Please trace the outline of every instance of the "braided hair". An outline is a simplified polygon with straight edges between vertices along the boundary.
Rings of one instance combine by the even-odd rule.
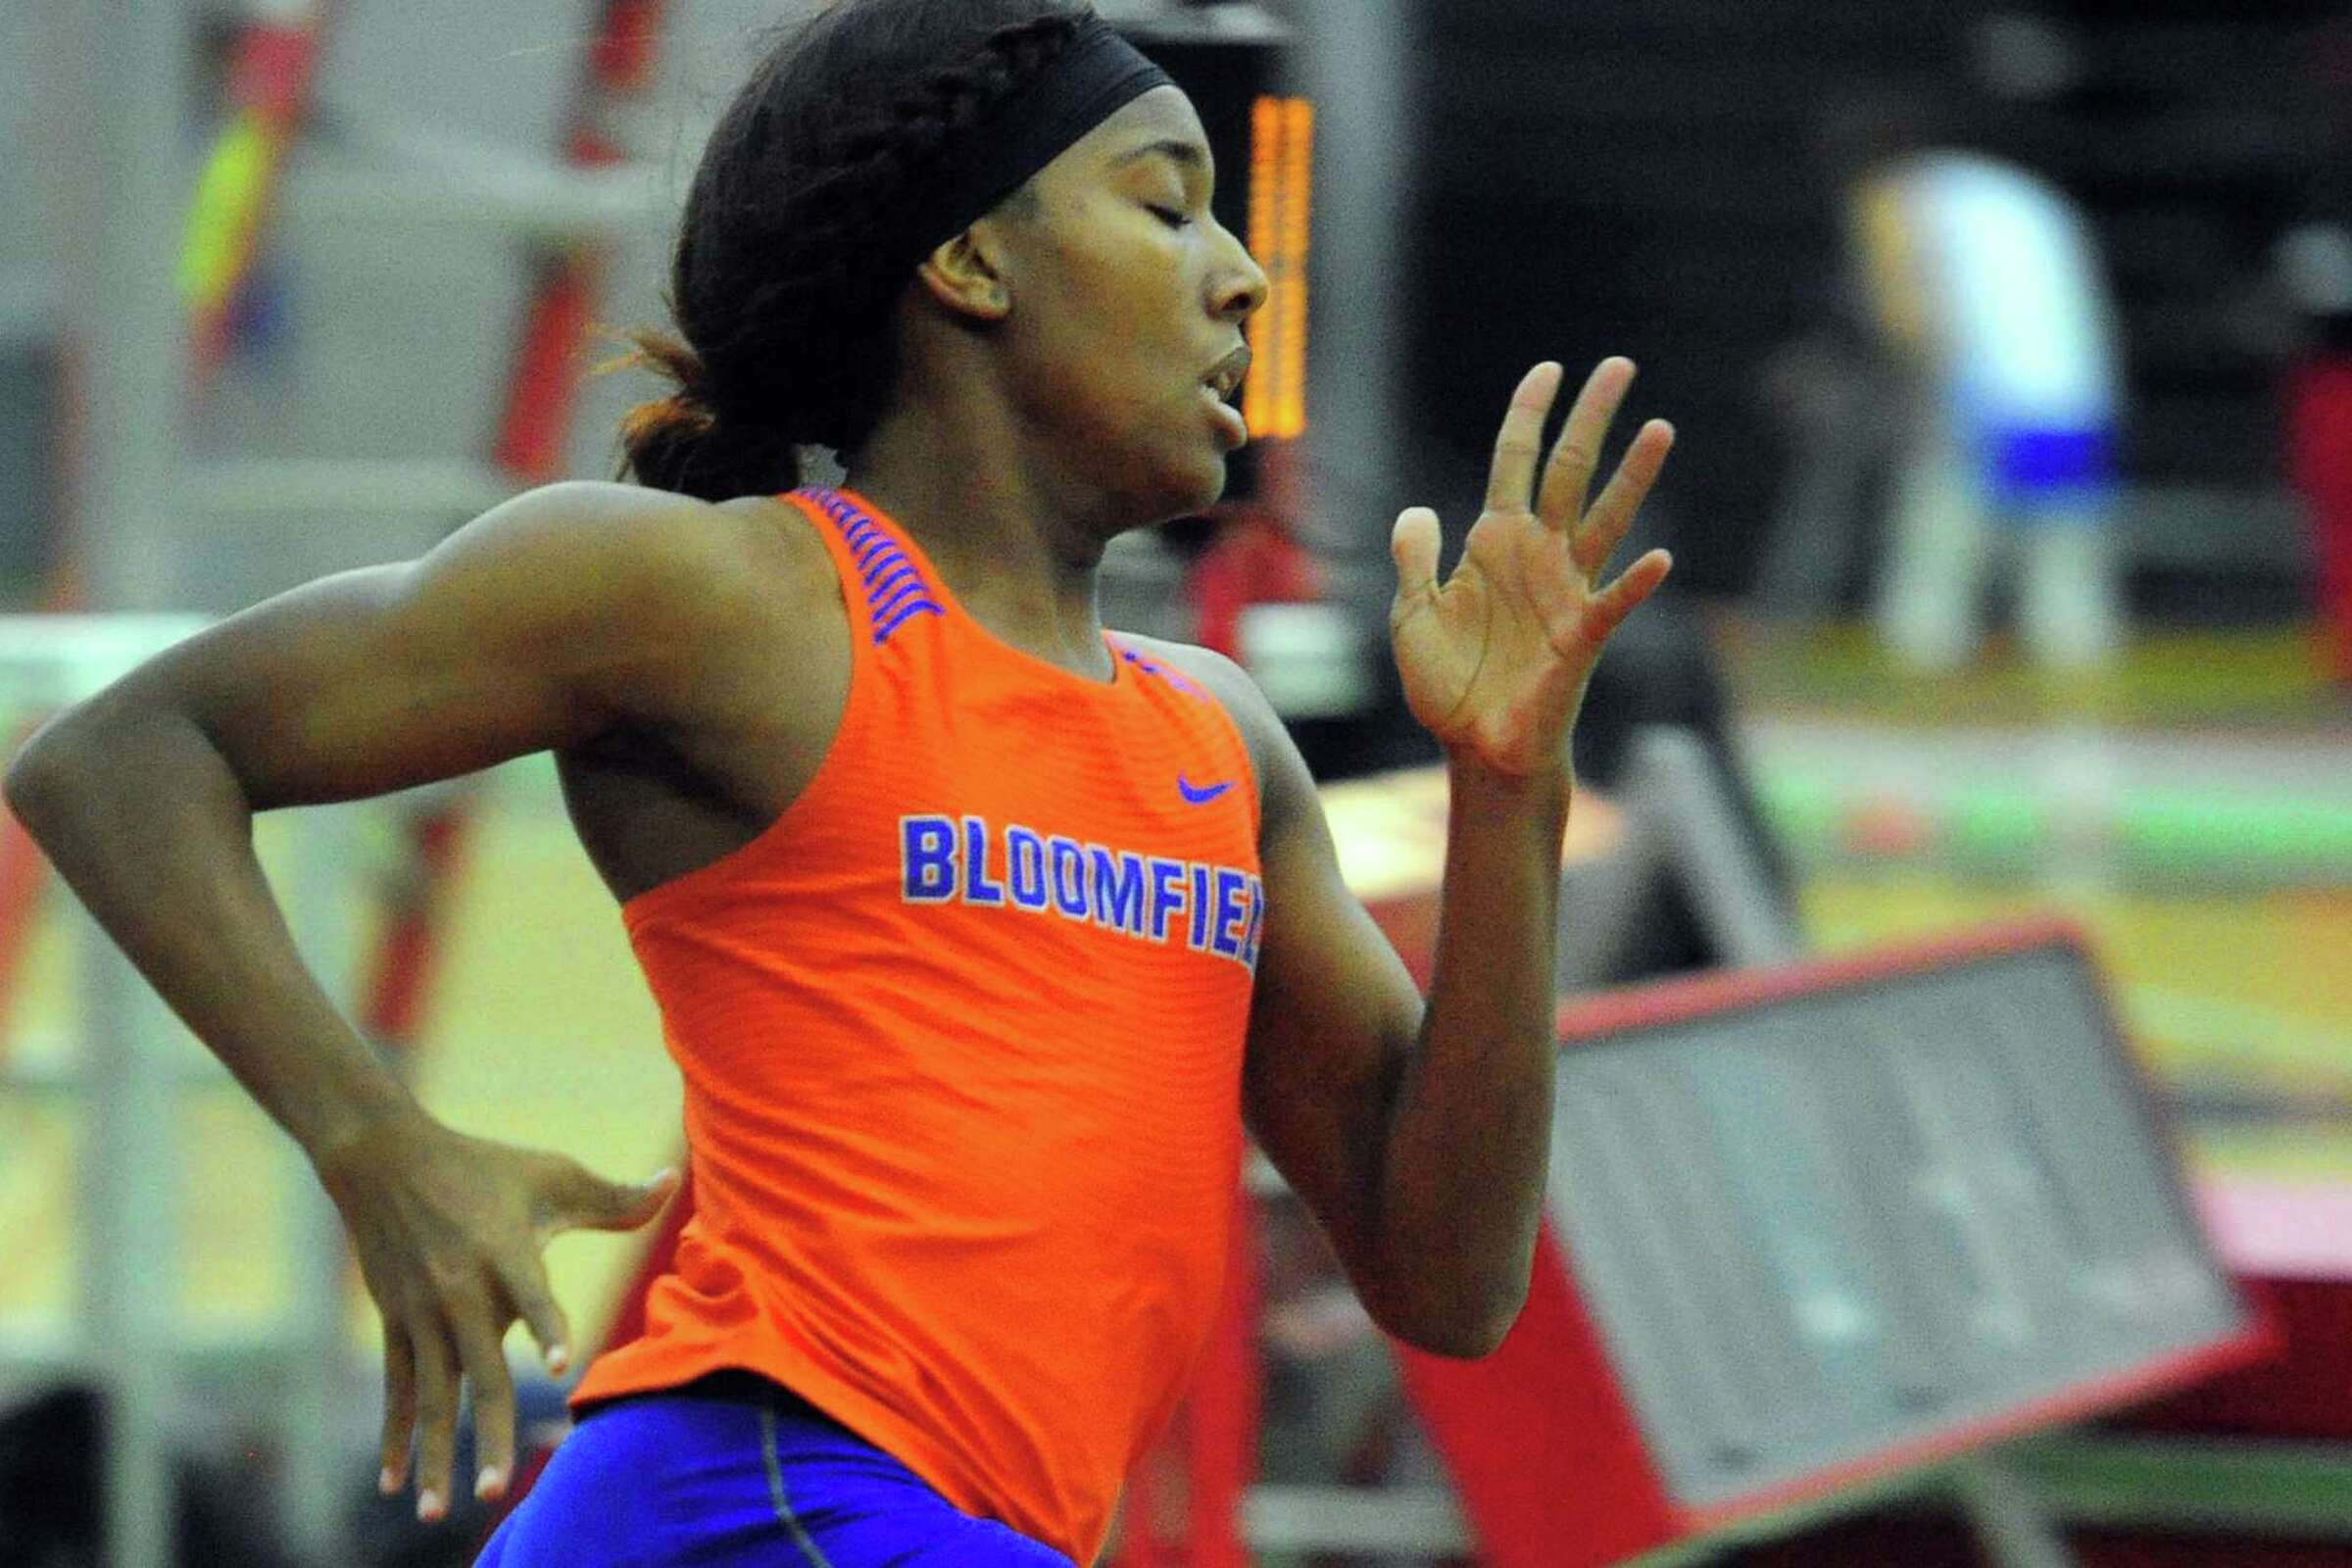
[[[892,310],[914,273],[903,261],[927,239],[925,198],[973,126],[1059,57],[1089,11],[1079,0],[839,0],[775,47],[727,109],[708,143],[685,205],[668,294],[678,332],[636,331],[637,358],[677,383],[672,395],[638,407],[622,422],[623,474],[655,487],[712,500],[790,489],[800,483],[802,446],[856,452],[882,415],[898,378]]]

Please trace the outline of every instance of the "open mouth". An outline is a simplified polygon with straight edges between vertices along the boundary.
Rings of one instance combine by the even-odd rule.
[[[1232,353],[1204,378],[1204,383],[1219,400],[1230,403],[1240,390],[1246,378],[1251,359],[1250,352],[1246,346]]]

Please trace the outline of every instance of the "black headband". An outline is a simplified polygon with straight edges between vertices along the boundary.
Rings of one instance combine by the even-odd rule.
[[[1074,143],[1143,93],[1174,81],[1099,16],[1088,14],[1059,57],[1034,81],[991,115],[974,133],[970,155],[952,172],[937,198],[934,237],[919,254],[925,255],[990,212]]]

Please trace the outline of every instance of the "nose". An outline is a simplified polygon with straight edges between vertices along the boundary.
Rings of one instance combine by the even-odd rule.
[[[1218,318],[1238,323],[1255,314],[1266,302],[1271,286],[1265,272],[1239,238],[1219,225],[1224,255],[1220,259],[1222,264],[1212,274],[1213,308]]]

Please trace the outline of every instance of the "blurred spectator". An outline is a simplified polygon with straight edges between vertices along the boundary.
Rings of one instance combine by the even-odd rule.
[[[2082,665],[2107,660],[2121,641],[2120,590],[2112,528],[2114,425],[2120,400],[2114,314],[2082,219],[2063,193],[2025,171],[1979,154],[1925,148],[1877,162],[1850,190],[1851,217],[1871,303],[1887,350],[1913,373],[1910,435],[1888,514],[1889,534],[1872,615],[1881,639],[1914,667],[1944,671],[1966,662],[1981,639],[1985,579],[2006,553],[2018,558],[2018,627],[2029,654],[2049,665]]]
[[[2073,202],[2043,178],[1986,155],[1962,150],[1931,107],[1888,99],[1851,103],[1826,126],[1830,164],[1843,197],[1871,369],[1862,394],[1826,399],[1820,367],[1784,355],[1779,399],[1816,428],[1816,440],[1891,446],[1894,470],[1871,617],[1881,641],[1913,668],[1945,672],[1967,663],[1981,643],[1991,578],[2015,569],[2017,625],[2028,654],[2041,663],[2072,668],[2108,661],[2124,638],[2120,564],[2111,522],[2115,508],[2114,434],[2121,404],[2117,318],[2087,230]]]

